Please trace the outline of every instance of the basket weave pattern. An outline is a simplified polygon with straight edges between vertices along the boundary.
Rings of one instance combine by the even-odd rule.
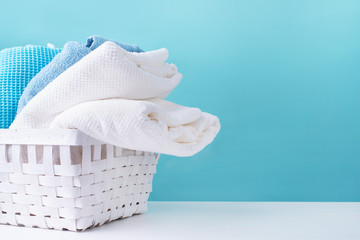
[[[97,144],[70,145],[0,144],[0,223],[62,230],[81,231],[94,226],[102,225],[106,222],[144,212],[147,207],[147,201],[152,188],[152,181],[159,155],[152,153],[129,150],[106,144],[97,143]]]

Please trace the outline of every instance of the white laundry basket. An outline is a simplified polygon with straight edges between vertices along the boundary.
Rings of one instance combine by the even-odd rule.
[[[147,201],[152,188],[152,180],[155,173],[159,154],[124,149],[98,141],[77,130],[28,129],[30,130],[0,130],[0,223],[6,224],[74,231],[82,231],[88,228],[101,225],[107,222],[136,214],[143,213],[147,207]]]

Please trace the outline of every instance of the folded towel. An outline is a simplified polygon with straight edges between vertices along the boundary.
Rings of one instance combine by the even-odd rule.
[[[54,79],[58,76],[69,67],[80,60],[84,56],[92,51],[79,42],[67,42],[64,46],[62,52],[55,56],[53,60],[40,71],[28,84],[19,100],[18,104],[17,113],[18,114],[32,98],[44,88]]]
[[[117,44],[117,45],[130,52],[143,52],[143,50],[139,47],[135,45],[132,45],[115,41],[111,40],[98,36],[91,36],[87,38],[86,47],[91,48],[89,49],[94,50],[98,47],[104,43],[108,41],[111,41]]]
[[[15,117],[19,99],[31,79],[61,51],[61,49],[55,49],[42,46],[27,45],[23,47],[17,47],[4,49],[0,51],[0,124],[0,128],[8,128],[13,121]]]
[[[87,39],[86,45],[81,43],[72,41],[65,44],[63,49],[61,53],[59,54],[47,65],[32,79],[25,89],[18,103],[17,113],[21,112],[28,102],[52,81],[67,69],[77,62],[93,50],[94,50],[107,40],[107,39],[97,36],[92,36]],[[124,49],[131,52],[142,52],[143,50],[136,46],[115,42],[118,45]]]
[[[116,98],[133,99],[165,98],[179,83],[182,77],[174,64],[164,63],[168,57],[168,52],[165,48],[154,51],[137,53],[127,51],[112,42],[106,42],[87,55],[65,71],[49,84],[30,101],[17,116],[10,128],[14,129],[19,128],[44,128],[48,127],[57,115],[74,106],[81,103],[95,100]]]
[[[79,104],[58,115],[50,125],[50,128],[69,128],[78,129],[95,138],[105,142],[126,148],[161,153],[178,156],[191,156],[202,150],[205,146],[212,142],[219,131],[220,127],[218,118],[210,114],[201,112],[199,109],[195,108],[184,107],[161,99],[149,99],[145,101],[135,100],[115,99],[94,101]]]

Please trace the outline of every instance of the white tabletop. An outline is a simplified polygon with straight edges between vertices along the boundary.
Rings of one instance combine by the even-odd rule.
[[[225,239],[250,240],[274,239],[279,240],[295,240],[299,239],[310,240],[333,240],[360,240],[360,203],[325,203],[251,202],[150,202],[147,213],[120,220],[83,232],[75,232],[37,229],[0,225],[1,239],[50,240],[87,240],[98,239],[109,240],[114,239],[169,240],[212,239],[221,240]]]

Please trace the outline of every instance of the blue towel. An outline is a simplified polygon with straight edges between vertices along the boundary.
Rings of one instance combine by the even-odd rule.
[[[63,50],[59,54],[55,56],[53,60],[40,71],[29,83],[25,89],[18,103],[17,110],[18,114],[32,98],[44,88],[53,80],[68,68],[77,62],[81,59],[86,55],[91,52],[90,48],[85,47],[82,43],[70,41],[65,44]]]
[[[59,53],[62,49],[54,49],[42,46],[27,45],[23,47],[17,47],[4,49],[0,51],[0,128],[8,128],[14,120],[19,99],[25,88],[31,79]]]
[[[51,82],[62,73],[67,69],[80,60],[90,52],[95,49],[103,43],[110,40],[97,36],[92,36],[87,39],[86,45],[82,44],[78,42],[67,42],[64,47],[61,53],[59,54],[47,65],[32,79],[25,89],[18,103],[17,112],[18,113],[22,110],[31,99]],[[144,51],[137,46],[112,41],[124,49],[130,52],[142,52]]]
[[[98,36],[90,36],[92,37],[88,37],[86,45],[86,47],[90,48],[92,50],[96,49],[98,47],[102,44],[107,41],[109,41],[108,39]],[[143,52],[143,50],[137,46],[135,45],[131,45],[113,41],[115,43],[119,46],[126,50],[130,52]]]

